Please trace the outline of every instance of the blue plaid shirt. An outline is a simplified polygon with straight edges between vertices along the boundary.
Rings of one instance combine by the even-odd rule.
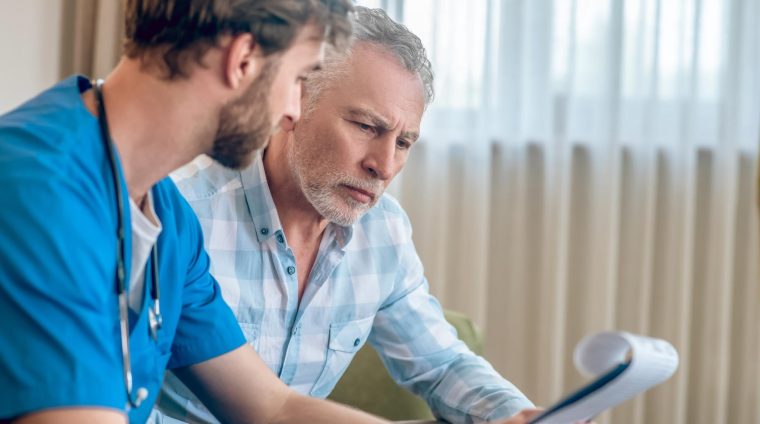
[[[412,241],[410,221],[396,200],[387,194],[352,227],[343,227],[333,224],[327,226],[299,308],[296,258],[289,247],[267,184],[262,158],[259,154],[253,164],[243,171],[227,170],[203,155],[173,175],[177,185],[199,217],[211,263],[211,271],[221,286],[224,299],[231,307],[246,337],[269,367],[281,380],[300,393],[323,398],[330,393],[359,349],[368,342],[376,349],[396,382],[424,398],[437,416],[452,422],[481,421],[507,417],[532,404],[516,387],[501,377],[486,361],[469,350],[445,319],[438,301],[430,294],[421,263]],[[188,420],[214,420],[175,376],[168,375],[162,394],[162,410],[176,418]]]

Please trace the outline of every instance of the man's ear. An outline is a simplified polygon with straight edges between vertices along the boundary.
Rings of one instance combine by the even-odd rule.
[[[226,59],[224,63],[224,75],[226,82],[231,88],[236,89],[242,84],[247,85],[258,76],[265,63],[265,58],[260,45],[256,43],[250,33],[245,33],[232,37],[228,45]]]
[[[294,131],[297,122],[293,121],[294,120],[287,116],[283,116],[280,121],[279,126],[280,130],[281,130],[287,133]]]

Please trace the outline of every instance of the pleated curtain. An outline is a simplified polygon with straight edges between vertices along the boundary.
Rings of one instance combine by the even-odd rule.
[[[413,147],[408,164],[391,189],[411,216],[416,244],[432,289],[446,307],[468,313],[484,330],[487,360],[539,404],[548,405],[584,382],[572,363],[573,347],[584,335],[603,330],[623,330],[669,340],[680,351],[680,370],[665,384],[597,419],[601,423],[760,423],[759,355],[760,305],[757,192],[757,162],[760,114],[760,1],[751,0],[388,0],[359,3],[385,8],[423,38],[436,72],[437,98],[424,117],[421,142]]]
[[[124,36],[124,5],[127,0],[63,0],[63,7],[61,43],[61,59],[60,70],[61,78],[74,74],[81,74],[93,78],[105,78],[117,63],[121,53],[121,47]]]

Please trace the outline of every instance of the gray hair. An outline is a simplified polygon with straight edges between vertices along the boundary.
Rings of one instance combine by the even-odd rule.
[[[339,51],[331,46],[326,47],[324,61],[320,70],[312,72],[304,83],[305,103],[305,116],[309,116],[316,106],[316,102],[322,90],[345,74],[345,65],[357,42],[364,42],[373,44],[381,47],[393,54],[407,70],[419,76],[423,86],[425,108],[431,103],[434,97],[433,74],[432,67],[421,40],[405,26],[392,20],[383,9],[373,9],[361,6],[355,6],[354,11],[351,17],[352,29],[348,48],[343,51]]]

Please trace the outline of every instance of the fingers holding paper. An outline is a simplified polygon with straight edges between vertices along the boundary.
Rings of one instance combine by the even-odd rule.
[[[529,409],[524,409],[519,412],[506,420],[497,422],[497,424],[529,424],[532,418],[537,416],[545,410],[542,408],[527,408]],[[575,424],[595,424],[595,422],[587,421],[582,422],[578,422]]]
[[[497,422],[499,424],[526,424],[530,423],[531,418],[540,414],[544,409],[532,408],[527,408],[529,409],[524,409],[519,412],[506,420]]]

